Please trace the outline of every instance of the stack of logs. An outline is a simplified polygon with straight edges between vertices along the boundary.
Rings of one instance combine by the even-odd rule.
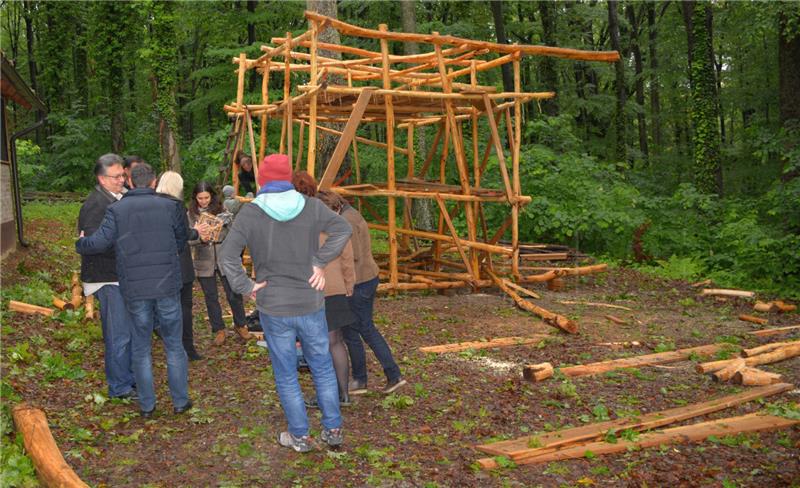
[[[722,382],[731,381],[735,384],[750,386],[768,385],[780,382],[781,375],[764,371],[753,367],[776,362],[794,357],[800,356],[800,341],[791,341],[789,342],[776,342],[742,351],[742,357],[732,359],[701,363],[696,368],[699,373],[711,373],[714,380]]]
[[[77,272],[74,272],[71,279],[71,297],[70,301],[66,301],[57,296],[52,296],[52,304],[55,308],[44,307],[13,300],[9,300],[9,310],[15,312],[31,314],[38,314],[49,317],[53,315],[57,309],[62,311],[78,309],[83,302],[85,311],[85,317],[91,321],[99,317],[95,307],[93,295],[87,296],[84,303],[83,289]]]

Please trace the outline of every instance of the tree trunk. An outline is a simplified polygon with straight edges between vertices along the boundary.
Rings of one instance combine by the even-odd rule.
[[[712,17],[711,4],[704,2],[685,2],[683,5],[684,19],[687,23],[687,38],[689,46],[689,72],[691,92],[690,112],[693,130],[692,143],[694,154],[694,166],[695,184],[701,192],[721,194],[722,190],[722,175],[719,151],[718,98],[712,54]]]
[[[257,0],[247,0],[248,21],[247,26],[247,45],[251,48],[256,42],[256,26],[253,17],[256,10]],[[252,92],[260,91],[260,80],[257,72],[254,68],[250,73],[249,86],[249,90]]]
[[[637,122],[639,141],[639,149],[645,159],[649,158],[647,130],[645,111],[645,102],[644,83],[643,64],[642,55],[640,47],[641,21],[641,16],[637,17],[634,4],[627,4],[626,11],[632,31],[630,37],[631,51],[634,57],[635,73],[635,90],[636,102],[638,106],[637,115]]]
[[[490,5],[494,21],[497,40],[498,43],[503,44],[508,44],[505,29],[503,14],[503,6],[501,0],[491,0]],[[510,63],[502,64],[502,74],[504,91],[509,92],[513,92],[514,90],[512,67]]]
[[[779,120],[782,127],[789,128],[790,123],[793,119],[795,129],[800,129],[800,98],[797,94],[798,87],[800,87],[800,34],[796,32],[796,25],[789,22],[789,14],[785,11],[780,13],[779,23],[778,59],[779,71]],[[782,177],[783,182],[800,176],[800,167],[787,168]],[[791,140],[787,137],[786,148],[786,155],[797,143],[797,139]],[[784,165],[789,165],[789,158],[784,158]],[[784,9],[791,8],[786,5]]]
[[[155,108],[159,118],[159,140],[162,163],[163,168],[178,172],[182,171],[179,150],[176,92],[177,88],[178,65],[177,50],[173,48],[178,44],[177,37],[177,23],[176,4],[169,1],[155,1],[153,5],[153,10],[151,19],[151,44],[154,54],[151,58],[151,69],[154,92]]]
[[[556,14],[554,10],[558,8],[558,4],[550,1],[538,1],[538,8],[542,25],[542,40],[545,45],[550,46],[556,46]],[[544,90],[551,91],[558,91],[558,78],[555,58],[549,57],[542,57],[539,66]],[[542,101],[542,109],[543,113],[550,116],[554,116],[558,115],[559,109],[556,98],[548,99]]]
[[[625,76],[624,57],[622,57],[615,65],[615,83],[616,103],[614,115],[614,156],[617,161],[622,162],[627,162],[625,106],[627,97],[627,91],[625,81]],[[610,0],[607,2],[608,8],[609,32],[612,48],[622,54],[620,38],[620,31],[617,12],[618,0]]]
[[[662,145],[662,135],[660,109],[660,87],[658,78],[657,37],[657,29],[655,5],[653,2],[647,2],[648,31],[649,35],[649,64],[650,70],[649,77],[650,99],[651,125],[652,129],[653,153],[659,153]]]
[[[416,227],[425,230],[433,230],[433,224],[432,201],[427,199],[412,199],[412,215]],[[416,34],[416,11],[415,13],[416,0],[401,0],[400,4],[401,8],[401,13],[402,31]],[[408,144],[416,143],[416,153],[423,155],[427,154],[427,146],[425,136],[425,132],[420,128],[415,131],[415,135],[416,141],[408,141]],[[404,53],[407,55],[419,54],[419,45],[415,42],[404,42]]]
[[[38,90],[37,77],[37,71],[34,53],[34,33],[32,13],[34,7],[31,0],[25,0],[23,12],[26,28],[26,43],[28,62],[28,66],[30,86],[37,95],[41,96]],[[35,137],[36,144],[41,146],[42,143],[43,131],[41,127],[36,130]],[[41,120],[45,115],[42,111],[37,110],[36,115],[37,120]]]

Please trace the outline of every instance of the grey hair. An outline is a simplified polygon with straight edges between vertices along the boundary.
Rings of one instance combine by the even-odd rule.
[[[112,153],[108,153],[101,156],[97,159],[95,164],[94,171],[95,176],[107,175],[107,170],[112,166],[117,165],[122,166],[124,161],[119,155]]]
[[[146,188],[155,180],[156,176],[151,166],[145,162],[137,165],[132,169],[131,176],[131,180],[134,188]]]

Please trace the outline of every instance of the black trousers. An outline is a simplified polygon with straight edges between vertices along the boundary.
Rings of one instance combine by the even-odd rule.
[[[195,351],[195,348],[193,340],[193,325],[192,304],[193,282],[184,283],[180,292],[180,298],[182,313],[182,341],[184,349],[188,353]]]
[[[221,275],[217,269],[212,277],[197,277],[203,290],[207,310],[213,333],[225,328],[222,316],[222,312],[219,300],[216,277],[221,278],[226,297],[232,311],[234,323],[238,328],[246,325],[246,318],[243,303],[243,299],[241,295],[233,292],[225,276]]]

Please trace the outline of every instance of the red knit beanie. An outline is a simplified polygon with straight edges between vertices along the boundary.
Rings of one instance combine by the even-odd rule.
[[[264,158],[261,163],[258,170],[258,185],[262,186],[267,183],[273,181],[286,181],[291,182],[292,178],[292,168],[288,156],[283,154],[272,154]]]

